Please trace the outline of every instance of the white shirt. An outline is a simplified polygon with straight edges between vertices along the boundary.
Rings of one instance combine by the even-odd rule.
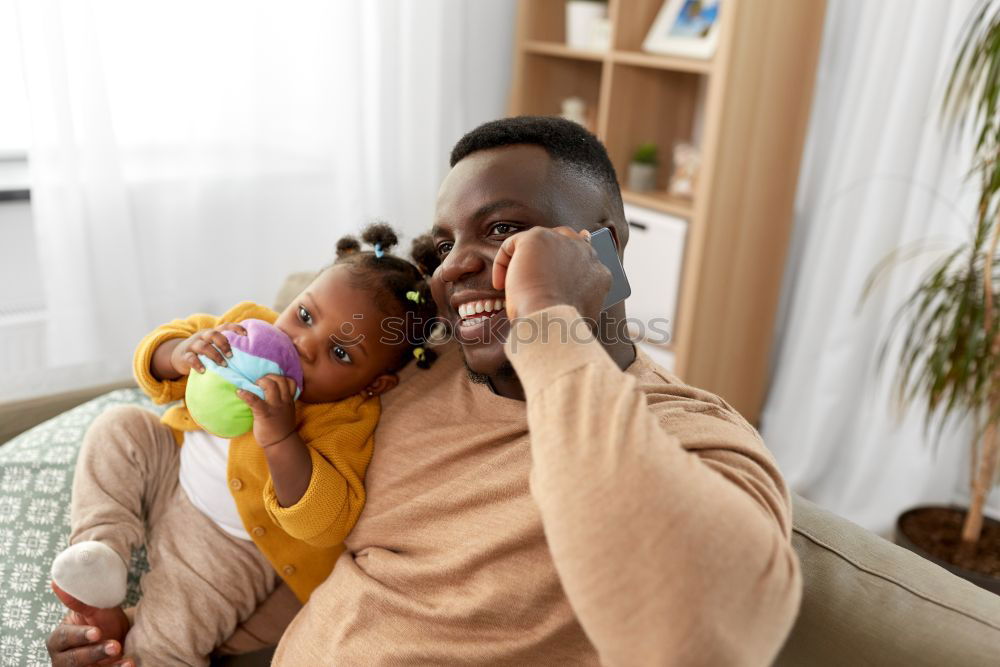
[[[226,473],[230,441],[201,430],[185,431],[183,445],[180,452],[180,462],[179,481],[193,505],[214,522],[220,529],[239,539],[252,540],[244,527],[228,485]]]

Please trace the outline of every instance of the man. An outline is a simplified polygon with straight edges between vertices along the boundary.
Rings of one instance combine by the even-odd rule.
[[[623,306],[599,313],[610,279],[587,240],[588,233],[607,226],[623,249],[629,235],[615,173],[602,144],[578,125],[555,118],[522,117],[489,122],[466,135],[452,150],[452,169],[440,189],[433,239],[441,263],[433,277],[436,301],[452,323],[460,346],[445,347],[431,372],[406,371],[399,387],[387,395],[366,482],[368,503],[335,570],[288,627],[274,656],[275,665],[408,663],[678,665],[768,664],[777,653],[794,620],[800,596],[800,575],[790,540],[791,511],[787,491],[757,433],[721,399],[678,382],[616,334],[615,322],[625,319]]]

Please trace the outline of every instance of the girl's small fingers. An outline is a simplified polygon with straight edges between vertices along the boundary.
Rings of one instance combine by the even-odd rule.
[[[265,375],[256,381],[256,385],[264,391],[264,401],[268,403],[274,403],[279,396],[274,383],[270,376]]]
[[[295,398],[296,385],[294,380],[287,376],[280,376],[277,381],[281,386],[283,399],[286,403],[290,403],[294,402]]]
[[[219,330],[225,330],[232,331],[242,336],[247,336],[247,330],[242,326],[238,324],[234,323],[227,323],[220,325]]]
[[[283,377],[279,375],[270,375],[267,376],[271,390],[271,394],[269,394],[270,402],[276,405],[283,405],[289,402],[286,386]]]
[[[223,353],[228,358],[232,357],[231,345],[228,339],[221,331],[214,331],[211,337],[211,343]]]
[[[188,363],[190,367],[203,374],[206,370],[204,365],[196,353],[192,351],[184,353],[182,359]]]
[[[211,359],[217,364],[221,366],[227,366],[225,359],[220,351],[209,341],[202,339],[192,344],[192,350]]]
[[[236,392],[237,396],[242,400],[250,407],[252,411],[257,409],[262,403],[261,399],[253,393],[239,388]]]

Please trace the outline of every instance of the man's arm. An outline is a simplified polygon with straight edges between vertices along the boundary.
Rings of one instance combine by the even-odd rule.
[[[526,393],[533,462],[531,485],[559,577],[578,619],[605,664],[709,665],[770,664],[794,622],[800,598],[800,573],[790,541],[790,503],[774,463],[754,430],[723,402],[706,393],[676,384],[676,400],[664,400],[651,408],[635,377],[620,371],[585,325],[576,329],[576,340],[558,335],[559,323],[580,318],[572,306],[555,306],[534,313],[513,326],[506,350]],[[546,317],[555,324],[547,341],[530,333],[540,329]]]

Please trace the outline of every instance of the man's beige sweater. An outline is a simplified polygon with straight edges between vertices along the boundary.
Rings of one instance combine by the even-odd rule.
[[[576,328],[577,341],[559,336],[513,345],[546,317],[557,324],[579,317],[572,307],[549,308],[516,325],[506,349],[526,392],[526,403],[504,398],[469,380],[458,347],[447,348],[431,371],[408,369],[400,386],[387,394],[366,481],[368,502],[331,576],[315,592],[284,635],[275,657],[275,665],[478,664],[733,665],[770,663],[793,623],[800,597],[800,574],[790,540],[790,501],[783,481],[757,433],[724,400],[683,384],[642,355],[623,373],[590,335]]]

